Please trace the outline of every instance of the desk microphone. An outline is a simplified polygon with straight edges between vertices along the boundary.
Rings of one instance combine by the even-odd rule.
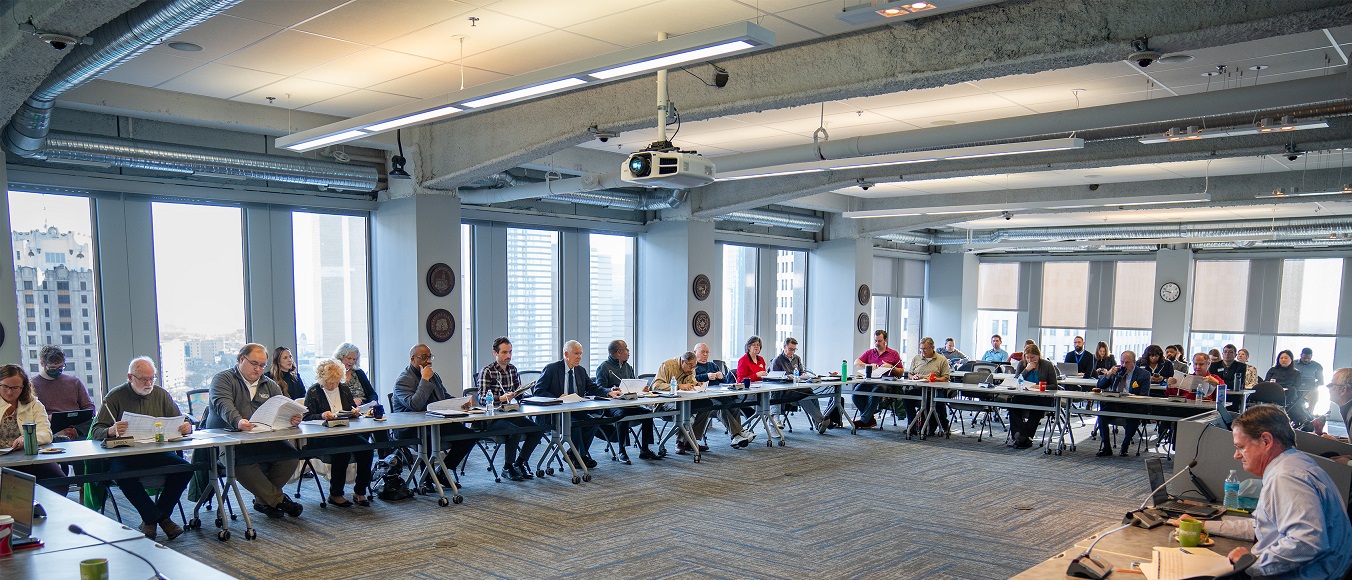
[[[151,568],[154,573],[150,580],[169,580],[166,576],[160,574],[154,564],[142,556],[124,548],[117,544],[99,538],[89,533],[76,524],[72,524],[68,526],[68,530],[73,533],[79,535],[86,535],[98,541],[103,545],[107,545],[118,549],[143,561]]]
[[[1153,497],[1155,493],[1164,488],[1175,479],[1197,465],[1197,461],[1193,460],[1183,469],[1179,470],[1161,485],[1151,491],[1137,509],[1127,514],[1125,523],[1121,526],[1101,535],[1081,554],[1073,559],[1067,569],[1066,575],[1074,577],[1101,580],[1109,575],[1113,571],[1113,566],[1103,559],[1094,557],[1091,553],[1096,544],[1104,538],[1133,525],[1140,519],[1138,514]]]

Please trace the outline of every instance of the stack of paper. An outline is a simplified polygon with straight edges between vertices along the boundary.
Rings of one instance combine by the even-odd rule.
[[[255,425],[251,432],[257,433],[288,428],[292,428],[291,417],[305,414],[308,409],[284,396],[275,396],[270,398],[254,412],[249,422]]]
[[[1141,566],[1141,571],[1148,580],[1179,580],[1196,577],[1212,577],[1233,571],[1234,567],[1227,557],[1204,548],[1154,547],[1153,560],[1150,564]]]

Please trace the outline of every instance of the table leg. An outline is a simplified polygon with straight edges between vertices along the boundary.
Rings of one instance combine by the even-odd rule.
[[[563,441],[567,443],[567,453],[571,453],[571,458],[576,461],[569,461],[571,470],[573,470],[572,482],[575,484],[585,481],[590,482],[592,478],[589,470],[582,459],[582,454],[572,437],[571,429],[572,419],[572,413],[566,411],[559,414],[559,430],[562,434]],[[579,467],[583,474],[579,477],[576,472]]]
[[[460,493],[453,474],[446,466],[442,457],[445,451],[442,447],[441,424],[433,424],[428,428],[422,430],[425,438],[424,442],[430,451],[428,457],[419,457],[425,462],[426,472],[431,479],[439,497],[438,504],[443,507],[447,506],[451,502],[458,504],[463,503],[463,497]],[[444,489],[437,476],[439,472],[451,486],[452,496],[448,502]]]

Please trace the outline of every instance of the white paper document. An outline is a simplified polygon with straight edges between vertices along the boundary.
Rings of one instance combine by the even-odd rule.
[[[284,396],[275,396],[268,399],[263,405],[256,409],[249,421],[255,427],[249,432],[264,432],[282,429],[291,428],[291,417],[297,415],[304,415],[307,409],[303,406]]]
[[[621,379],[619,386],[622,393],[641,393],[647,388],[648,384],[647,380],[643,379]]]
[[[463,412],[471,401],[471,397],[462,397],[445,399],[431,403],[427,407],[426,411],[459,411]]]
[[[355,410],[363,414],[371,410],[379,402],[376,400],[372,400],[357,407]]]
[[[1148,580],[1180,580],[1184,578],[1216,576],[1234,570],[1227,557],[1204,548],[1193,548],[1185,549],[1174,547],[1154,547],[1153,562],[1141,565],[1141,571]]]
[[[155,438],[155,423],[161,423],[163,427],[166,441],[177,441],[183,438],[179,431],[179,425],[184,422],[184,415],[173,417],[157,417],[128,412],[123,412],[121,420],[128,423],[124,436],[130,436],[137,442],[153,442]]]

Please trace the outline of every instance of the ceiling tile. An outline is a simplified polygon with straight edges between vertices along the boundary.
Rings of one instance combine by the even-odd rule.
[[[979,112],[988,109],[1006,108],[1013,106],[1010,102],[995,95],[987,94],[983,94],[933,101],[926,101],[908,105],[877,107],[871,108],[872,112],[899,120],[904,120],[922,117],[942,118],[951,114]]]
[[[290,77],[232,98],[233,100],[258,104],[267,104],[288,109],[299,109],[312,104],[352,92],[353,88],[294,77]],[[270,104],[266,97],[276,97]]]
[[[303,110],[350,118],[404,104],[415,100],[407,97],[367,90],[357,90],[346,94],[301,108]]]
[[[466,14],[477,7],[452,0],[356,0],[297,26],[298,30],[305,31],[368,45],[375,45],[425,27],[430,23],[439,22]]]
[[[1092,79],[1018,89],[1008,89],[997,92],[996,94],[1016,104],[1030,105],[1059,101],[1069,101],[1074,104],[1077,89],[1079,98],[1082,103],[1091,98],[1124,93],[1144,93],[1150,80],[1141,76],[1133,75],[1100,79]],[[1161,90],[1159,92],[1168,95]]]
[[[719,145],[723,143],[745,141],[755,139],[774,137],[782,137],[789,134],[762,126],[749,125],[744,127],[715,131],[706,131],[696,135],[690,135],[682,134],[680,138],[704,145]]]
[[[1163,90],[1158,88],[1152,91],[1125,92],[1115,93],[1109,92],[1081,93],[1077,102],[1073,96],[1045,102],[1023,104],[1037,113],[1044,113],[1102,106],[1169,97],[1171,95]]]
[[[509,75],[516,75],[622,49],[618,46],[568,32],[555,30],[468,57],[464,61],[466,65]]]
[[[833,35],[860,31],[879,26],[880,25],[869,25],[859,26],[846,23],[837,18],[837,14],[841,11],[841,2],[824,2],[798,8],[775,12],[775,15],[825,35]]]
[[[1207,85],[1209,80],[1212,89],[1252,86],[1256,82],[1263,85],[1268,82],[1289,80],[1312,74],[1324,74],[1330,70],[1326,67],[1325,55],[1329,56],[1336,63],[1342,62],[1340,58],[1331,48],[1324,50],[1313,50],[1224,61],[1228,69],[1224,75],[1206,78],[1202,73],[1214,71],[1216,63],[1210,63],[1151,74],[1159,81],[1169,87],[1196,85]],[[1247,69],[1256,64],[1270,67],[1261,71],[1252,71]]]
[[[347,0],[246,0],[228,10],[224,14],[277,25],[284,27],[289,27],[351,1]]]
[[[1026,108],[1017,106],[1007,106],[1005,107],[995,107],[983,110],[978,109],[965,112],[948,113],[939,115],[919,116],[914,116],[910,118],[898,119],[922,127],[940,126],[938,124],[959,124],[1014,117],[1033,113]],[[887,116],[896,118],[893,114]],[[917,111],[922,114],[926,111]]]
[[[150,50],[145,54],[158,53],[205,61],[213,61],[281,31],[281,26],[225,15],[219,15],[187,30]],[[169,47],[167,43],[176,41],[193,43],[202,47],[202,51],[190,52],[179,51]]]
[[[104,80],[148,87],[153,87],[205,64],[201,61],[188,59],[151,51],[143,54],[103,74],[100,78]]]
[[[363,50],[361,45],[303,32],[286,30],[221,59],[217,63],[289,76]]]
[[[434,97],[459,90],[461,85],[461,66],[454,64],[444,64],[407,75],[390,81],[373,85],[369,89],[377,91],[408,96],[421,99]],[[507,77],[502,74],[464,66],[464,84],[466,88]]]
[[[302,78],[362,88],[392,80],[423,70],[429,69],[441,63],[430,59],[378,48],[369,48],[359,52],[306,71],[297,75]]]
[[[160,89],[221,98],[229,98],[280,80],[285,77],[276,74],[212,63],[208,63],[160,85]]]
[[[742,140],[719,141],[712,143],[689,141],[688,144],[683,144],[686,140],[682,137],[678,137],[677,144],[687,148],[693,148],[703,152],[707,146],[711,145],[723,149],[739,152],[757,151],[766,149],[811,143],[811,138],[791,134],[779,133],[778,135]]]
[[[1352,26],[1342,26],[1328,29],[1336,41],[1340,44],[1347,44],[1352,43]]]
[[[606,16],[568,27],[567,31],[627,47],[656,42],[658,32],[665,32],[672,36],[691,33],[729,23],[753,19],[756,15],[755,8],[732,0],[664,0],[660,2],[645,5],[623,12]]]
[[[454,62],[461,58],[462,45],[459,39],[464,36],[463,53],[466,57],[549,32],[552,28],[513,17],[480,10],[474,13],[482,19],[472,26],[468,18],[455,18],[437,23],[382,43],[379,47],[387,49],[446,62]]]
[[[487,6],[492,11],[539,24],[560,29],[657,2],[659,0],[570,0],[565,2],[555,1],[542,2],[538,0],[502,0]]]
[[[821,126],[825,127],[832,138],[839,138],[838,135],[844,135],[843,129],[859,126],[878,127],[884,125],[896,125],[900,131],[911,126],[868,111],[850,112],[827,115],[823,118],[813,117],[791,121],[764,124],[768,127],[787,132],[810,136]],[[882,129],[875,132],[887,132]]]
[[[985,90],[967,83],[924,89],[910,90],[867,97],[845,99],[838,102],[854,110],[862,109],[876,111],[881,108],[913,105],[917,103],[946,100],[988,94]],[[1009,102],[1002,105],[1007,107]]]
[[[764,125],[775,123],[796,121],[806,119],[818,120],[824,111],[829,115],[846,113],[855,111],[859,109],[841,101],[826,101],[824,108],[821,103],[732,115],[728,117],[751,125]]]

